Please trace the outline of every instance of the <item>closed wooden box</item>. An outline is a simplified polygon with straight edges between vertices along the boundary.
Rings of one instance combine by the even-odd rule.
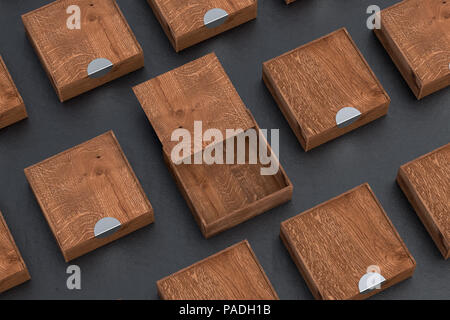
[[[327,300],[358,299],[364,299],[401,281],[412,276],[415,269],[416,263],[381,206],[368,184],[364,184],[286,221],[281,224],[281,238],[305,280],[315,298]]]
[[[263,79],[265,83],[304,149],[307,151],[387,114],[390,99],[351,38],[346,29],[342,28],[332,33],[271,60],[263,63]]]
[[[10,232],[0,211],[0,293],[25,282],[30,279],[30,275],[18,249]]]
[[[450,255],[450,144],[448,144],[400,167],[397,178],[398,183],[445,259],[448,259]]]
[[[18,91],[13,81],[1,56],[0,57],[0,129],[27,118],[27,114],[24,103],[21,96]]]
[[[65,101],[108,82],[145,66],[143,52],[128,24],[114,0],[59,0],[21,16],[25,29],[30,40],[61,101]],[[76,14],[80,14],[79,30],[76,24]]]
[[[257,0],[198,0],[194,1],[178,0],[147,0],[154,12],[168,38],[176,51],[177,52],[217,35],[251,20],[257,18]]]
[[[226,138],[226,130],[241,130],[246,133],[250,131],[260,133],[258,126],[239,96],[215,54],[209,54],[199,59],[159,76],[133,88],[137,97],[162,144],[164,157],[168,166],[200,227],[203,235],[207,238],[238,224],[291,199],[293,187],[282,167],[273,175],[260,175],[264,166],[258,157],[257,163],[250,163],[246,158],[244,163],[236,163],[237,152],[227,154],[227,148],[223,146],[224,160],[233,155],[232,164],[208,164],[204,161],[195,164],[195,155],[204,156],[212,142],[201,138],[209,130],[217,130]],[[189,151],[183,159],[190,158],[190,164],[175,162],[172,156],[180,142],[178,138],[172,140],[172,136],[178,129],[183,129],[192,139],[188,143]],[[259,136],[257,141],[267,147],[274,163],[280,164],[264,138]],[[235,134],[229,139],[218,140],[213,143],[225,145],[230,140],[235,141],[240,134]],[[200,142],[195,131],[195,122],[201,122]],[[247,152],[249,147],[249,139],[245,139]]]
[[[450,85],[450,2],[442,0],[406,0],[381,11],[381,28],[373,30],[415,95],[419,99]]]
[[[147,225],[154,221],[153,209],[112,131],[106,133],[30,167],[25,169],[25,174],[64,256],[65,260],[69,261]]]
[[[245,240],[207,258],[195,264],[157,282],[158,293],[161,299],[168,300],[279,300],[276,293],[248,242]]]

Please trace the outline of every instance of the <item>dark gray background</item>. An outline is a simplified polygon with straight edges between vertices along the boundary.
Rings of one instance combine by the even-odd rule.
[[[248,239],[263,267],[281,299],[312,299],[310,292],[279,238],[280,222],[365,182],[369,182],[410,251],[417,261],[417,268],[413,277],[377,295],[372,299],[416,299],[449,298],[450,275],[448,262],[444,260],[394,180],[400,165],[449,142],[450,134],[449,88],[445,89],[418,102],[373,33],[366,28],[366,8],[373,3],[385,8],[397,1],[349,0],[301,0],[287,7],[282,0],[260,0],[258,19],[179,53],[174,51],[145,0],[118,0],[119,5],[144,50],[146,62],[145,68],[61,104],[25,35],[20,15],[51,2],[47,0],[0,0],[0,51],[27,106],[29,119],[0,131],[0,207],[32,276],[32,280],[1,295],[1,299],[92,299],[158,299],[155,284],[157,280],[244,239]],[[293,200],[209,240],[204,239],[162,159],[161,146],[132,91],[131,87],[213,51],[215,51],[240,95],[262,128],[280,128],[280,160],[294,185]],[[69,291],[66,287],[66,264],[23,173],[24,168],[105,132],[110,129],[114,131],[155,210],[156,223],[73,261],[82,268],[82,291]],[[346,27],[393,101],[388,116],[326,144],[308,153],[304,152],[261,79],[262,62],[342,27]]]

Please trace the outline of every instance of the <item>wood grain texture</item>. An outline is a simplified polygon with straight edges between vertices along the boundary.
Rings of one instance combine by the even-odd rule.
[[[176,0],[147,0],[174,48],[178,52],[186,48],[217,35],[251,20],[257,18],[257,0],[198,0],[194,1]],[[225,10],[229,15],[227,20],[220,26],[213,28],[207,28],[204,24],[204,16],[210,9],[219,8]]]
[[[141,48],[119,8],[114,0],[59,0],[24,15],[22,19],[28,36],[61,101],[67,100],[140,68],[144,66],[144,56]],[[88,77],[87,68],[90,62],[98,58],[106,58],[114,64],[111,71],[101,78],[93,79]],[[78,5],[81,10],[81,30],[71,30],[67,28],[67,19],[71,16],[65,12],[70,5]]]
[[[28,168],[24,169],[26,176],[66,260],[69,261],[147,225],[154,221],[153,209],[112,131],[104,134]],[[121,223],[121,228],[110,236],[103,239],[95,238],[94,233],[95,224],[101,219],[107,217],[114,217]]]
[[[445,259],[450,258],[450,144],[448,144],[400,167],[397,178],[398,183],[402,189],[421,220]]]
[[[1,56],[0,57],[0,129],[27,118],[27,114],[23,100],[16,87],[13,81]]]
[[[322,144],[370,122],[386,114],[388,110],[390,99],[344,27],[332,33],[271,60],[263,63],[263,79],[304,149],[308,151]],[[360,118],[352,124],[344,128],[339,128],[336,123],[336,113],[343,107],[353,107],[359,110],[362,114]]]
[[[158,281],[157,285],[159,296],[165,300],[279,300],[275,291],[255,255],[248,242],[245,240],[174,274]]]
[[[450,2],[445,0],[406,0],[381,11],[381,29],[374,29],[375,33],[389,54],[418,100],[450,85]]]
[[[293,187],[282,167],[277,174],[263,177],[260,173],[261,164],[251,164],[247,162],[243,164],[187,164],[175,165],[170,157],[173,148],[179,141],[170,141],[173,130],[180,128],[186,129],[194,136],[193,121],[203,121],[203,132],[216,127],[226,137],[226,129],[259,129],[253,117],[243,103],[216,56],[210,54],[133,88],[148,118],[162,143],[165,160],[205,237],[210,237],[291,199]],[[202,153],[210,141],[203,141]],[[226,148],[224,148],[224,160],[226,157]],[[191,146],[193,151],[193,140]]]
[[[286,221],[281,224],[281,237],[296,264],[313,294],[316,299],[332,300],[337,299],[364,299],[401,281],[411,276],[415,269],[416,263],[384,211],[368,184],[364,184]],[[372,265],[379,265],[381,273],[387,280],[382,287],[367,294],[360,294],[358,287],[359,280],[367,272],[367,268]]]
[[[27,268],[15,243],[13,238],[8,228],[1,212],[0,213],[0,293],[25,282],[29,280],[30,278]]]

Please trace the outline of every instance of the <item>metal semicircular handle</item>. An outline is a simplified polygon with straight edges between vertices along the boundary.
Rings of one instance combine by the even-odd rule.
[[[365,294],[370,292],[376,289],[380,289],[381,284],[385,282],[386,280],[382,275],[376,272],[368,272],[361,277],[358,284],[359,290],[360,293]]]
[[[105,238],[113,234],[121,228],[121,224],[120,221],[115,218],[110,217],[106,217],[101,219],[95,224],[94,231],[94,235],[95,237],[100,239]]]
[[[361,114],[361,112],[357,109],[353,107],[344,107],[337,112],[336,117],[336,123],[339,128],[343,128],[348,126],[356,121],[360,118]]]
[[[109,60],[105,58],[98,58],[93,60],[88,64],[87,71],[88,77],[93,79],[100,78],[104,76],[110,72],[113,66],[112,62]]]
[[[228,13],[224,10],[219,8],[215,8],[206,12],[204,16],[204,25],[209,28],[215,28],[223,24],[228,18]]]

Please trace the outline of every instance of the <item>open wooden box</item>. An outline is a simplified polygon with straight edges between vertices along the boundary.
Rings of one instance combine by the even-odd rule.
[[[22,16],[25,29],[30,40],[61,101],[65,101],[140,68],[144,66],[144,56],[141,48],[122,13],[114,0],[58,0]],[[78,29],[72,17],[78,13],[76,7],[79,7],[80,23]]]
[[[278,296],[271,284],[248,242],[245,240],[230,247],[171,275],[157,282],[158,293],[161,299],[168,300],[278,300]]]
[[[27,114],[23,100],[16,87],[13,81],[1,56],[0,57],[0,129],[27,118]]]
[[[30,276],[26,266],[5,221],[1,212],[0,213],[0,293],[25,282],[29,280]]]
[[[374,29],[375,33],[415,95],[419,99],[444,88],[450,86],[450,1],[436,0],[405,0],[381,11],[381,29]]]
[[[251,20],[257,18],[257,0],[198,0],[194,1],[178,0],[147,0],[153,10],[163,29],[174,48],[177,52],[217,35]]]
[[[364,299],[412,276],[416,265],[414,260],[377,199],[368,184],[364,184],[292,218],[285,221],[281,224],[281,238],[315,298],[327,300]]]
[[[154,221],[153,209],[120,146],[113,132],[106,133],[30,167],[25,169],[25,174],[66,261],[69,261],[128,234],[149,224]]]
[[[203,234],[207,238],[238,224],[291,199],[293,186],[285,173],[250,113],[243,103],[214,53],[213,53],[159,76],[133,88],[138,99],[162,144],[164,157]],[[202,159],[212,142],[204,140],[195,142],[195,124],[200,120],[202,124],[202,132],[211,129],[216,129],[226,137],[226,131],[240,129],[245,133],[255,130],[259,146],[267,147],[272,160],[280,168],[275,174],[262,175],[261,170],[264,166],[259,155],[256,163],[245,161],[239,164],[233,159],[232,164],[208,164],[204,162],[195,165],[193,160],[198,154]],[[193,139],[188,143],[190,152],[183,157],[191,160],[190,164],[174,162],[173,152],[180,143],[178,139],[173,140],[172,135],[178,129],[184,129]],[[225,144],[229,141],[239,139],[240,134],[236,134],[227,139],[214,141],[214,145]],[[224,161],[227,157],[227,148],[223,146]],[[251,139],[245,139],[247,151]]]
[[[442,254],[446,260],[450,257],[450,143],[427,154],[400,167],[397,178],[398,183]]]
[[[346,29],[342,28],[332,33],[268,61],[263,64],[263,79],[265,83],[301,144],[306,151],[325,143],[387,114],[389,105],[390,99],[351,38]]]

